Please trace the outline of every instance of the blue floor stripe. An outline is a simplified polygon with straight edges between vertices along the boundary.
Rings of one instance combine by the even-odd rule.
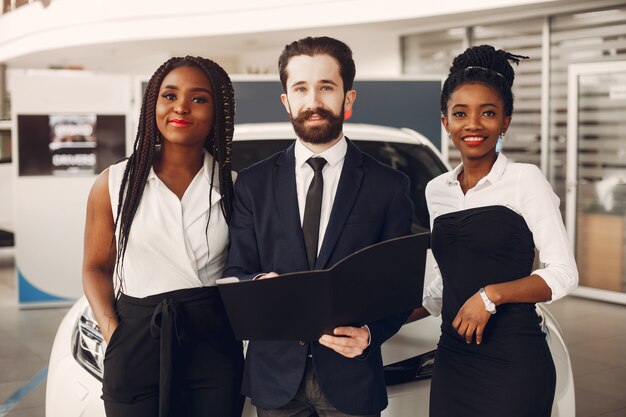
[[[0,406],[0,417],[4,417],[27,395],[32,391],[41,383],[46,379],[48,370],[47,366],[41,370],[27,383],[2,404]]]

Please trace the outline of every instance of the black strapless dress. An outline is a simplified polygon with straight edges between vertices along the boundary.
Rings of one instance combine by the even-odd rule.
[[[498,306],[496,314],[491,317],[485,329],[481,345],[467,344],[451,325],[462,305],[483,286],[515,280],[529,275],[532,271],[535,252],[532,234],[523,218],[515,212],[503,206],[486,206],[446,214],[436,218],[432,230],[432,250],[440,269],[443,280],[442,333],[438,346],[431,387],[430,417],[550,417],[555,391],[556,375],[553,361],[533,303],[515,303]]]

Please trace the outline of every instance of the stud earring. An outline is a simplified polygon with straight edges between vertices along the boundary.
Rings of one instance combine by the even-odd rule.
[[[503,132],[502,131],[498,137],[495,150],[498,153],[502,152],[503,142],[505,138],[505,133]]]

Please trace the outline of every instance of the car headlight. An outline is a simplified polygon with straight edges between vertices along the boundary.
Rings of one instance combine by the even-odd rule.
[[[384,368],[385,380],[387,386],[400,384],[425,379],[431,378],[435,359],[435,349],[424,354],[407,359],[402,361],[387,365]]]
[[[76,324],[72,337],[72,353],[77,362],[86,370],[101,381],[103,373],[103,361],[106,348],[102,334],[90,308],[88,306],[83,312]]]

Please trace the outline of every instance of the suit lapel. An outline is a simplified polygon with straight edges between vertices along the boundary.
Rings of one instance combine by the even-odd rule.
[[[351,212],[359,193],[363,177],[363,155],[360,150],[347,139],[348,146],[338,186],[329,221],[319,255],[315,267],[317,269],[329,267],[327,264],[331,256],[344,227],[345,223]]]
[[[289,247],[293,248],[300,270],[304,271],[309,269],[303,235],[301,226],[295,176],[295,164],[294,145],[292,144],[277,160],[275,165],[273,178],[274,182],[274,200],[276,203],[280,221],[283,226],[285,238],[290,242]]]

